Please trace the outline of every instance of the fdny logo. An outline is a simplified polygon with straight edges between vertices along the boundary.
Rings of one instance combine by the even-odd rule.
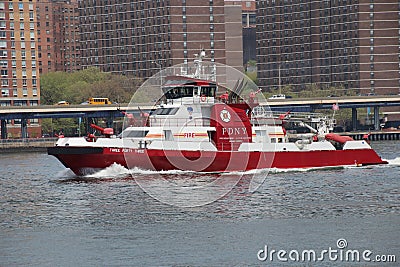
[[[230,115],[229,111],[224,109],[224,111],[223,109],[220,113],[220,116],[221,120],[227,123],[230,122],[231,118],[231,113]]]

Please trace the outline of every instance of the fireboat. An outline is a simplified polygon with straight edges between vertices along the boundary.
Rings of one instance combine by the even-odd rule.
[[[91,125],[94,130],[100,132],[102,136],[97,136],[91,133],[84,137],[60,137],[53,147],[48,148],[48,154],[54,156],[66,167],[70,169],[78,176],[89,174],[117,163],[129,169],[136,168],[158,171],[165,170],[179,170],[201,172],[227,172],[274,168],[287,169],[388,164],[371,147],[366,140],[354,140],[347,136],[341,136],[331,132],[331,122],[320,119],[315,128],[300,120],[300,124],[310,129],[310,133],[297,134],[286,131],[285,124],[293,118],[291,111],[281,114],[266,111],[257,101],[257,95],[261,90],[251,92],[246,101],[234,90],[230,91],[213,80],[201,78],[202,61],[206,54],[202,51],[195,60],[195,72],[190,75],[176,75],[166,76],[161,86],[162,97],[152,111],[145,116],[142,125],[128,125],[119,135],[115,135],[113,128],[103,128],[93,124]],[[243,87],[243,83],[237,83],[236,89]],[[223,88],[224,94],[218,93]],[[132,115],[125,112],[126,116]]]

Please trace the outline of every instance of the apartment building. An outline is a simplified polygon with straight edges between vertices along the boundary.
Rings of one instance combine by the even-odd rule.
[[[399,65],[400,35],[399,29],[400,21],[400,3],[396,0],[379,1],[369,0],[346,0],[324,1],[296,0],[262,0],[257,2],[257,45],[258,79],[263,90],[269,90],[280,86],[290,85],[296,90],[302,90],[313,84],[322,89],[330,87],[342,88],[344,90],[355,90],[359,93],[394,94],[399,93],[400,79]]]
[[[22,1],[4,1],[0,2],[0,73],[1,85],[0,106],[34,106],[39,104],[40,98],[40,89],[38,65],[37,36],[36,6],[35,2],[26,0]],[[34,119],[28,121],[14,120],[1,123],[6,124],[8,129],[7,133],[2,133],[2,136],[13,137],[21,137],[21,125],[30,126],[30,130],[38,135],[40,134],[40,129],[38,125],[38,120]]]
[[[242,0],[242,23],[243,39],[242,37],[243,43],[243,65],[247,64],[251,60],[257,60],[256,53],[256,0]]]
[[[38,52],[39,73],[45,73],[55,71],[61,71],[72,72],[80,69],[80,51],[79,28],[79,19],[78,4],[77,0],[47,0],[43,1],[37,1],[36,5],[37,17]]]
[[[146,78],[151,76],[163,68],[184,63],[192,62],[194,55],[202,49],[206,50],[208,56],[207,60],[242,68],[242,53],[241,41],[238,46],[233,45],[229,51],[231,55],[227,56],[226,42],[227,44],[226,30],[231,31],[236,23],[240,26],[240,15],[226,24],[225,17],[225,0],[211,0],[207,1],[185,0],[137,1],[96,0],[84,1],[79,1],[81,53],[82,67],[97,66],[103,71]],[[230,6],[229,12],[236,12],[234,7]],[[232,39],[236,42],[235,38],[230,38],[227,43],[232,44]],[[236,27],[236,36],[238,31]]]

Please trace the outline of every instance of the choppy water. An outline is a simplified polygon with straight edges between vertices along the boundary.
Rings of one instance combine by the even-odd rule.
[[[275,266],[278,262],[259,262],[256,253],[266,245],[272,246],[276,249],[325,249],[330,246],[335,248],[338,238],[345,238],[351,248],[369,249],[382,254],[397,254],[397,264],[400,260],[400,141],[373,142],[372,145],[383,158],[389,160],[390,165],[378,166],[283,172],[271,171],[256,192],[250,193],[248,189],[252,173],[246,173],[232,191],[220,199],[205,206],[182,208],[164,204],[150,197],[135,181],[136,177],[157,180],[159,175],[176,183],[201,184],[216,179],[216,174],[203,174],[180,172],[158,173],[136,170],[131,174],[120,166],[114,166],[89,177],[75,177],[54,158],[42,153],[0,154],[0,266],[258,266]],[[317,266],[336,263],[320,262],[310,265]],[[397,266],[393,262],[375,266]],[[301,266],[308,266],[308,263],[296,263]]]

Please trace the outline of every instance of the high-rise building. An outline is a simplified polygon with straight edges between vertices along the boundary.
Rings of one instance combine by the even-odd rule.
[[[55,71],[65,71],[70,72],[80,69],[80,51],[79,28],[79,21],[78,4],[77,0],[47,0],[43,1],[38,1],[36,5],[37,15],[38,52],[39,73],[45,73]]]
[[[251,60],[256,60],[256,0],[242,0],[242,24],[243,30],[242,28],[243,34],[243,65],[247,64]]]
[[[40,74],[52,71],[72,71],[80,68],[78,29],[77,0],[48,0],[40,1],[24,0],[0,1],[0,71],[1,85],[0,106],[34,106],[40,104]],[[36,137],[41,135],[41,128],[37,119],[28,120],[11,120],[3,123],[3,128],[2,137]]]
[[[1,85],[0,106],[34,106],[39,104],[40,96],[39,72],[37,64],[38,60],[37,41],[36,1],[22,0],[24,1],[4,1],[0,2],[0,73]],[[37,118],[27,121],[16,120],[12,121],[2,122],[7,124],[8,129],[7,133],[2,132],[2,136],[15,137],[21,136],[21,125],[29,126],[31,132],[40,135],[40,129]],[[24,135],[28,135],[27,131]]]
[[[398,0],[378,1],[362,0],[315,1],[305,0],[259,0],[257,4],[257,48],[258,78],[261,87],[267,90],[283,85],[290,85],[299,90],[303,89],[312,84],[321,88],[334,87],[346,89],[355,89],[362,94],[371,93],[385,94],[390,93],[399,93],[400,79],[399,65],[400,61],[399,55],[400,39],[399,27],[400,23],[400,5]]]
[[[206,50],[209,61],[232,65],[242,67],[241,53],[229,58],[226,53],[226,32],[224,0],[199,1],[195,0],[125,1],[110,0],[106,1],[95,0],[89,1],[79,0],[81,53],[82,67],[97,66],[103,71],[146,78],[151,76],[163,68],[179,64],[191,62],[195,55],[202,49]],[[238,21],[240,26],[240,15]]]

